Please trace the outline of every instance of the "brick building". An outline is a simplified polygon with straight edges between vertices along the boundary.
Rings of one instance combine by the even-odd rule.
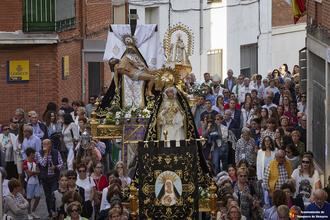
[[[42,114],[48,102],[52,101],[60,104],[61,97],[68,97],[71,101],[81,99],[86,101],[89,95],[98,95],[104,86],[108,86],[110,79],[110,72],[108,66],[101,61],[103,53],[98,53],[100,48],[104,47],[109,25],[112,21],[112,6],[110,0],[43,0],[39,1],[27,0],[1,0],[0,5],[0,103],[1,109],[0,122],[8,122],[17,107],[21,107],[27,111],[34,110]],[[29,80],[23,82],[20,77],[12,77],[16,70],[21,74],[21,66],[15,68],[14,61],[27,61],[29,65]],[[13,67],[9,68],[12,63]]]
[[[330,116],[328,113],[330,109],[330,63],[330,1],[324,0],[311,0],[307,2],[307,88],[308,110],[308,118],[307,123],[308,127],[307,142],[308,150],[311,150],[315,154],[316,162],[323,172],[325,178],[330,175],[330,162],[329,158],[330,142],[330,135],[329,131],[330,127]]]

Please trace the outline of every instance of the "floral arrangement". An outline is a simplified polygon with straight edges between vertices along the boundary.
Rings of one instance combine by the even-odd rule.
[[[209,90],[208,86],[207,86],[203,84],[197,84],[195,85],[189,89],[188,94],[191,94],[195,96],[206,96],[208,92],[208,88]]]
[[[131,119],[150,118],[151,114],[151,112],[148,108],[144,108],[133,106],[129,106],[131,107],[126,107],[122,109],[118,108],[111,108],[106,110],[103,114],[104,116],[105,114],[105,119],[103,120],[103,124],[114,125],[118,125],[122,124],[124,120],[130,121]]]
[[[205,200],[209,198],[210,194],[208,188],[199,187],[199,199],[201,200]]]

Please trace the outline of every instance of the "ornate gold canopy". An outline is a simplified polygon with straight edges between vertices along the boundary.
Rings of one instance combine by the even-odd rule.
[[[192,69],[189,58],[193,53],[193,33],[191,29],[187,26],[179,22],[178,24],[171,26],[164,36],[163,45],[166,57],[167,57],[167,63],[171,65],[175,68],[175,72],[180,75],[181,79],[185,78],[187,74],[191,73]]]

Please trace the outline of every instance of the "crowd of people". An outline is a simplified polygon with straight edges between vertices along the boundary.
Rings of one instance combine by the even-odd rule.
[[[292,73],[288,70],[288,65],[284,64],[279,68],[269,73],[266,77],[256,74],[249,77],[240,74],[236,79],[232,70],[228,69],[227,76],[222,85],[217,77],[213,78],[209,73],[204,73],[204,82],[197,84],[193,74],[186,79],[186,85],[192,93],[198,94],[197,104],[193,108],[194,120],[200,135],[206,139],[203,149],[203,153],[218,187],[219,208],[218,219],[288,219],[290,210],[297,215],[304,216],[304,211],[318,211],[328,217],[330,216],[330,206],[325,200],[329,200],[326,192],[322,188],[319,172],[314,165],[314,156],[312,152],[306,150],[306,121],[308,112],[306,102],[306,93],[302,92],[300,85],[299,66],[294,66]]]
[[[69,102],[67,98],[62,98],[62,105],[59,109],[55,103],[50,102],[41,118],[35,110],[26,112],[21,108],[17,108],[8,124],[1,125],[0,143],[1,169],[3,181],[3,208],[5,215],[4,219],[26,220],[42,218],[35,213],[41,201],[45,202],[48,213],[48,219],[70,219],[74,220],[87,219],[128,219],[129,217],[124,200],[123,189],[128,187],[131,181],[127,174],[126,165],[121,161],[115,162],[110,155],[111,143],[90,137],[90,128],[87,122],[93,109],[96,97],[90,97],[89,103],[85,105],[80,101]],[[40,200],[43,192],[46,200]]]
[[[280,68],[273,71],[265,77],[257,74],[248,77],[241,74],[236,78],[232,70],[228,70],[227,77],[222,84],[218,77],[205,73],[203,82],[197,83],[193,73],[185,78],[187,94],[198,98],[192,109],[197,130],[206,140],[203,146],[203,154],[209,166],[210,172],[218,185],[218,208],[217,219],[288,219],[290,214],[304,215],[303,211],[323,211],[324,215],[330,216],[330,207],[327,194],[330,190],[328,186],[323,189],[318,171],[314,165],[314,157],[312,152],[306,151],[306,123],[307,115],[306,94],[300,91],[299,66],[294,66],[292,74],[284,63]],[[1,163],[3,179],[4,212],[8,219],[39,219],[36,213],[43,190],[45,197],[49,219],[129,219],[128,206],[125,202],[125,190],[131,182],[127,169],[127,164],[120,161],[112,165],[111,142],[94,139],[85,142],[86,132],[91,133],[88,123],[96,98],[91,96],[87,105],[80,101],[69,102],[68,98],[63,98],[60,109],[55,103],[50,102],[41,117],[36,111],[28,111],[18,108],[8,123],[1,126],[0,143]]]

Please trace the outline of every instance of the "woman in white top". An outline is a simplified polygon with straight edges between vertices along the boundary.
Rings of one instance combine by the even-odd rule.
[[[68,170],[73,170],[74,150],[76,143],[76,142],[79,138],[78,128],[76,124],[74,123],[72,118],[70,114],[66,114],[63,116],[64,120],[62,131],[63,139],[64,142],[68,152],[67,157],[67,164]]]
[[[123,188],[127,186],[131,183],[131,179],[132,178],[128,177],[127,170],[127,168],[125,164],[123,163],[125,162],[119,161],[118,161],[115,167],[115,169],[118,173],[120,179],[122,183],[122,186]]]
[[[2,165],[6,170],[8,175],[8,179],[15,178],[19,177],[18,176],[16,165],[16,155],[14,149],[16,149],[16,141],[17,137],[9,131],[9,125],[3,125],[2,128],[3,133],[1,134],[0,135],[0,148],[2,156],[4,160]]]
[[[264,172],[265,170],[268,166],[271,160],[274,160],[276,151],[274,143],[271,137],[269,136],[265,136],[261,144],[261,149],[258,150],[257,157],[256,169],[257,171],[257,179],[260,181],[262,181],[264,177]],[[265,189],[263,189],[264,195],[264,203],[267,205],[269,205],[269,200],[268,191]]]
[[[261,149],[258,150],[257,157],[257,162],[256,166],[257,172],[257,176],[258,180],[263,180],[265,170],[269,164],[271,160],[273,160],[275,157],[276,149],[275,151],[274,143],[271,137],[270,136],[266,136],[263,140],[261,145]]]
[[[321,189],[322,185],[321,184],[320,177],[318,171],[315,169],[312,156],[309,154],[304,154],[302,158],[300,167],[294,170],[291,176],[295,181],[296,185],[296,191],[297,195],[301,195],[303,199],[305,207],[311,203],[310,199],[313,192],[317,189]]]
[[[84,164],[82,163],[78,165],[77,169],[78,173],[78,177],[76,183],[76,185],[84,189],[84,193],[85,200],[83,203],[83,205],[84,209],[82,215],[84,217],[90,218],[92,216],[93,212],[93,202],[95,194],[95,183],[93,180],[93,178],[87,175],[87,166]]]

